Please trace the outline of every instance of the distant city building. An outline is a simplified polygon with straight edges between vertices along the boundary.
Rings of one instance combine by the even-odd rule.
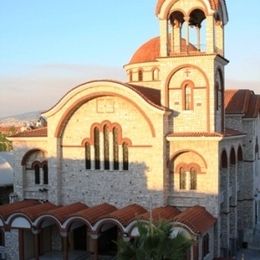
[[[118,238],[130,239],[137,235],[136,223],[141,220],[145,221],[163,219],[171,222],[175,230],[181,231],[194,242],[187,254],[187,259],[212,259],[222,256],[234,255],[238,247],[252,242],[255,227],[260,217],[259,189],[260,167],[259,143],[260,129],[260,96],[249,90],[225,90],[225,67],[228,63],[224,53],[224,28],[229,20],[225,0],[158,0],[156,11],[160,28],[160,36],[148,41],[140,47],[124,67],[128,76],[128,83],[112,81],[90,81],[71,90],[53,107],[43,114],[48,126],[20,133],[10,138],[13,143],[15,159],[13,166],[15,174],[13,204],[0,207],[0,225],[5,242],[4,253],[13,259],[40,259],[41,255],[59,255],[65,259],[72,259],[80,254],[85,259],[89,256],[96,260],[100,256],[116,256],[117,249],[114,243]]]

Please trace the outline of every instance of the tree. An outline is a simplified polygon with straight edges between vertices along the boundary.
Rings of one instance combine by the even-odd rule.
[[[8,140],[7,139],[5,135],[1,133],[0,134],[0,152],[5,151],[10,151],[12,148],[11,142]]]
[[[155,224],[149,223],[150,224],[139,222],[137,226],[139,232],[139,236],[135,237],[132,241],[127,241],[121,240],[117,243],[118,247],[118,260],[181,260],[185,259],[187,251],[191,245],[191,241],[184,237],[184,235],[178,232],[175,236],[171,235],[174,233],[171,224],[167,222],[159,222]]]

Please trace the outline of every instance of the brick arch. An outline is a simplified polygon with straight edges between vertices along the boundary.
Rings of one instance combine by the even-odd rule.
[[[44,152],[42,153],[47,154],[47,151],[44,150],[39,148],[34,148],[36,149],[32,149],[26,152],[23,157],[21,163],[22,166],[25,166],[26,162],[30,156],[34,153],[39,152]]]
[[[199,71],[202,75],[203,76],[206,83],[206,93],[207,99],[206,97],[207,103],[207,128],[209,132],[210,130],[210,100],[210,93],[209,89],[210,83],[209,85],[209,80],[206,74],[202,69],[197,66],[190,64],[183,64],[174,69],[168,76],[166,79],[166,82],[164,87],[165,95],[164,105],[167,107],[169,107],[169,102],[170,104],[169,97],[169,87],[171,80],[177,72],[186,68],[192,68]]]
[[[139,105],[138,105],[133,101],[127,97],[123,96],[122,95],[110,92],[102,92],[100,93],[96,93],[86,96],[83,97],[74,102],[65,112],[59,122],[57,127],[56,128],[55,133],[55,137],[59,138],[61,137],[68,121],[77,109],[79,108],[85,103],[89,101],[99,97],[110,96],[120,97],[121,98],[132,104],[140,113],[149,126],[152,137],[155,137],[155,129],[151,120],[141,108]]]
[[[190,152],[195,154],[199,157],[200,157],[204,165],[203,166],[206,170],[208,167],[207,163],[205,159],[201,154],[194,150],[190,149],[183,149],[185,150],[181,150],[177,152],[173,155],[168,163],[168,166],[172,164],[172,162],[174,162],[177,157],[185,153]]]
[[[167,0],[159,0],[156,7],[156,14],[162,19],[167,19],[168,16],[170,11],[172,8],[179,0],[168,0],[167,9],[166,7],[165,11],[161,16],[162,8],[164,4]],[[207,7],[207,3],[206,5],[205,0],[199,0],[197,1],[201,2],[204,8],[205,15],[208,15],[208,7],[210,7],[210,5],[209,3]],[[196,9],[201,8],[200,6],[198,7],[197,5]]]

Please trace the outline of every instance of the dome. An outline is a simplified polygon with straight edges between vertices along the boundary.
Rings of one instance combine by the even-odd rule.
[[[140,63],[151,62],[155,62],[158,57],[159,59],[160,55],[160,37],[156,37],[151,39],[142,45],[135,53],[132,57],[129,63],[130,64]],[[182,39],[181,44],[182,49],[185,50],[186,48],[186,40]],[[198,51],[193,44],[189,44],[189,50],[192,51]]]
[[[148,62],[152,62],[156,60],[159,57],[160,53],[160,37],[156,37],[151,39],[142,45],[135,53],[132,57],[129,63],[132,64],[137,63]]]

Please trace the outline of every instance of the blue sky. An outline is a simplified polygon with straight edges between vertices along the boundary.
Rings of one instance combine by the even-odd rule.
[[[99,78],[125,80],[125,75],[122,66],[127,63],[137,48],[145,41],[159,33],[159,26],[154,13],[156,0],[133,0],[129,1],[115,0],[98,0],[94,1],[84,0],[46,0],[42,1],[28,0],[2,0],[0,8],[0,101],[1,106],[0,117],[36,110],[46,110],[62,97],[68,90],[76,85],[86,81]],[[258,7],[260,6],[259,0],[227,0],[230,21],[226,28],[226,58],[231,61],[226,70],[227,87],[250,88],[260,93],[260,35]]]

